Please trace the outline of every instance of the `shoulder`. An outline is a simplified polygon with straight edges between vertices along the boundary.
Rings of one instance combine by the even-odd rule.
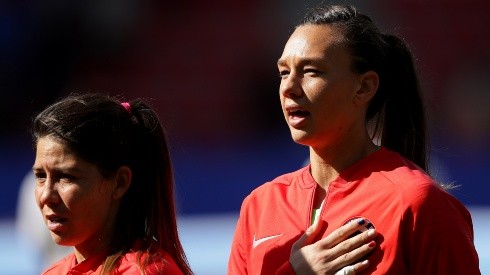
[[[75,260],[75,255],[72,253],[65,257],[55,263],[45,270],[45,271],[41,274],[46,275],[67,274],[72,267],[74,266]]]
[[[462,203],[453,196],[424,171],[415,164],[396,153],[391,152],[390,160],[392,167],[379,173],[387,178],[386,179],[398,189],[406,206],[415,209],[428,205],[432,207],[437,206],[441,206],[446,207],[451,206],[462,209],[458,210],[466,210]]]
[[[369,177],[378,184],[382,184],[382,189],[388,191],[391,193],[398,193],[404,203],[415,203],[418,201],[423,201],[426,197],[432,193],[436,193],[443,191],[426,172],[409,160],[397,153],[382,147],[375,156],[373,156],[363,173],[369,174]]]
[[[434,210],[441,209],[441,211],[458,212],[464,216],[469,216],[468,212],[462,203],[445,190],[423,170],[414,163],[395,152],[389,150],[385,148],[382,148],[367,160],[362,167],[360,177],[364,177],[368,178],[379,187],[378,190],[382,190],[393,199],[397,198],[402,206],[405,210],[414,213],[420,212],[422,209],[431,208]],[[433,213],[433,211],[428,211],[428,213]]]
[[[255,196],[270,192],[275,190],[291,188],[304,188],[302,189],[312,188],[315,184],[309,173],[309,166],[307,166],[290,173],[283,174],[261,185],[251,192],[250,196]]]
[[[390,151],[390,157],[386,159],[391,163],[385,167],[389,168],[378,172],[381,176],[386,178],[388,183],[396,190],[404,210],[404,221],[411,223],[415,227],[424,227],[449,226],[452,224],[459,224],[465,227],[472,226],[471,216],[468,210],[460,201],[447,191],[442,188],[439,184],[415,164],[396,153]]]
[[[159,252],[149,256],[148,266],[146,267],[146,271],[148,275],[153,274],[157,275],[158,274],[162,274],[179,275],[183,274],[179,267],[177,265],[175,261],[170,254],[163,250],[160,250]]]
[[[159,250],[151,254],[145,251],[131,251],[125,254],[121,260],[120,264],[117,270],[119,274],[140,274],[140,268],[142,267],[146,274],[150,275],[157,274],[165,274],[178,275],[183,274],[172,257],[167,252],[160,248]]]
[[[410,188],[405,188],[405,192],[403,194],[403,198],[405,207],[406,215],[412,219],[420,223],[425,220],[432,225],[449,223],[452,224],[456,221],[472,226],[471,216],[468,210],[460,201],[447,191],[443,189],[440,185],[434,182],[420,182],[415,184]]]
[[[253,190],[245,199],[243,203],[242,208],[249,204],[254,204],[268,202],[275,199],[275,198],[279,198],[289,193],[298,194],[297,190],[305,189],[309,189],[315,187],[315,183],[309,172],[309,166],[306,166],[295,171],[281,175],[261,185]]]

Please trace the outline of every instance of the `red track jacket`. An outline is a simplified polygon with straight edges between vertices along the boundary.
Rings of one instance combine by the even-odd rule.
[[[418,167],[398,154],[382,148],[344,171],[329,186],[320,217],[329,225],[323,235],[327,235],[353,218],[364,217],[378,231],[377,242],[378,246],[369,257],[370,267],[362,274],[480,274],[477,255],[473,241],[473,230],[471,216],[465,207],[455,198],[442,189]],[[228,275],[249,274],[295,274],[288,262],[292,245],[305,231],[310,225],[311,221],[313,197],[318,185],[312,177],[308,166],[295,172],[283,175],[257,188],[243,202],[233,241],[228,267]]]

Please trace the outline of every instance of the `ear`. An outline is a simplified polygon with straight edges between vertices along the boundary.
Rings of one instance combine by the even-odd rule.
[[[130,168],[126,166],[121,166],[116,173],[115,180],[116,181],[112,195],[113,199],[119,199],[123,197],[123,196],[126,192],[131,184],[132,178],[132,172]]]
[[[360,86],[358,90],[354,96],[354,104],[358,106],[366,105],[373,97],[378,89],[379,83],[379,78],[377,73],[373,71],[367,71],[359,76]]]

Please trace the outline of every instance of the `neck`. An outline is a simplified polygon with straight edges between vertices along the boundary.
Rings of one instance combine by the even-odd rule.
[[[83,261],[92,256],[104,251],[108,250],[110,246],[114,232],[115,219],[115,215],[108,218],[105,225],[97,232],[92,236],[87,239],[83,242],[79,244],[74,247],[74,253],[76,257],[78,263]]]
[[[98,254],[101,252],[106,251],[109,247],[109,240],[106,238],[101,237],[101,238],[96,239],[98,240],[98,244],[88,249],[85,247],[76,246],[74,250],[74,253],[77,260],[77,263],[80,263],[94,255]]]
[[[331,181],[335,180],[342,171],[368,155],[376,151],[379,148],[372,142],[370,138],[366,136],[362,141],[356,142],[351,141],[336,145],[322,148],[315,147],[310,147],[311,174],[320,187],[326,190]]]

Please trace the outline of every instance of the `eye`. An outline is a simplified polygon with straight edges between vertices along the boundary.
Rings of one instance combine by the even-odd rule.
[[[64,174],[60,174],[60,181],[66,183],[68,183],[76,181],[77,178],[75,176],[68,174],[62,173]]]
[[[47,175],[43,172],[34,172],[34,175],[36,179],[39,179],[47,177],[45,176]]]
[[[279,77],[279,78],[283,79],[287,77],[289,75],[289,71],[285,70],[281,70],[278,75]]]
[[[42,172],[34,172],[34,175],[37,183],[40,184],[38,183],[43,183],[46,179],[46,173]]]
[[[305,74],[315,75],[319,75],[323,73],[322,72],[316,69],[312,68],[306,68],[304,71]]]

